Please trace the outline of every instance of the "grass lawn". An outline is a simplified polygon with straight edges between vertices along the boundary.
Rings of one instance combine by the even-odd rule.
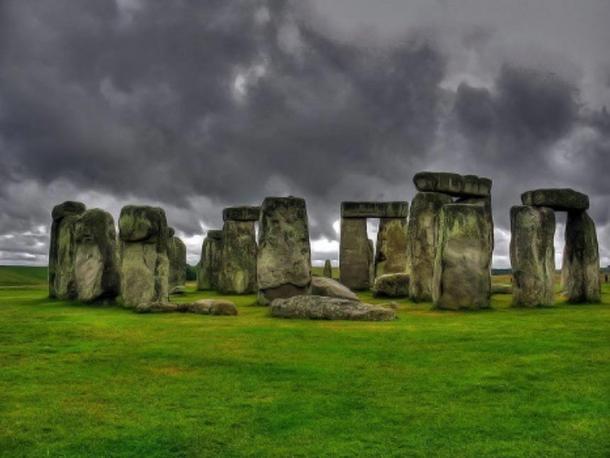
[[[45,284],[36,279],[20,287],[8,287],[6,278],[0,278],[0,397],[0,456],[437,456],[610,456],[610,286],[604,285],[603,304],[574,306],[559,302],[555,307],[527,310],[509,308],[510,295],[494,295],[492,311],[461,313],[432,311],[430,305],[399,301],[398,321],[378,323],[294,321],[269,318],[267,308],[254,306],[254,296],[229,297],[239,305],[239,317],[218,317],[183,314],[138,315],[118,307],[99,307],[49,300]],[[191,283],[188,294],[176,301],[215,296],[208,292],[195,292]]]

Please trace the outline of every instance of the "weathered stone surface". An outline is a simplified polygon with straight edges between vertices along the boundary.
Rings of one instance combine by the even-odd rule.
[[[258,221],[260,214],[260,207],[256,206],[241,206],[237,207],[228,207],[223,210],[223,221]]]
[[[366,218],[342,218],[341,223],[340,248],[340,282],[350,289],[357,290],[361,290],[368,289],[371,285],[371,277],[374,276],[374,265],[373,261],[374,255],[371,251],[371,248],[367,234]]]
[[[438,247],[435,260],[433,283],[433,300],[436,307],[447,309],[476,309],[489,307],[492,248],[491,232],[485,210],[482,206],[469,204],[454,204],[443,205],[440,215],[438,238]]]
[[[555,189],[539,189],[525,192],[521,196],[523,205],[548,207],[558,211],[581,210],[585,210],[589,208],[589,199],[587,195],[568,188],[557,188]]]
[[[234,316],[238,315],[238,310],[235,304],[227,300],[217,299],[202,299],[189,304],[182,304],[182,311],[200,314],[217,315]]]
[[[565,244],[563,257],[562,278],[568,301],[573,303],[594,302],[600,302],[601,296],[599,270],[599,256],[597,236],[594,222],[585,211],[570,211],[567,218],[565,236]]]
[[[186,281],[186,246],[182,240],[175,236],[173,236],[168,239],[169,280],[168,278],[168,285],[170,294],[179,294],[184,289],[184,285]]]
[[[407,297],[409,294],[409,275],[405,273],[392,273],[379,276],[375,279],[373,290],[374,297]]]
[[[494,236],[494,227],[493,214],[491,200],[491,196],[486,197],[465,197],[456,199],[453,203],[460,203],[478,205],[484,208],[489,227],[491,232],[490,235],[492,242],[492,251],[495,243]]]
[[[328,278],[332,278],[332,265],[330,260],[325,260],[323,271],[323,276]]]
[[[341,203],[341,218],[406,218],[408,215],[408,202],[404,201],[382,202],[359,202],[347,201]]]
[[[168,228],[165,213],[161,208],[142,206],[125,206],[121,211],[119,222],[121,287],[120,301],[125,307],[134,308],[142,304],[164,304],[168,302],[168,285],[169,271],[168,248]]]
[[[73,299],[77,297],[78,293],[76,287],[74,272],[74,263],[75,251],[74,236],[75,224],[81,214],[85,212],[85,205],[79,202],[67,201],[54,207],[52,211],[52,221],[49,254],[49,265],[48,269],[49,281],[49,297],[63,299]]]
[[[131,308],[137,313],[165,313],[176,312],[181,311],[180,306],[175,304],[164,301],[158,302],[142,302]]]
[[[418,301],[432,301],[432,290],[433,274],[437,245],[436,241],[437,237],[440,212],[443,205],[451,203],[452,199],[446,194],[427,192],[419,192],[412,200],[407,230],[407,272],[410,277],[409,293],[411,300]]]
[[[255,223],[251,221],[237,221],[229,220],[224,222],[223,229],[223,235],[222,252],[218,277],[218,290],[224,294],[246,294],[256,292],[257,288],[256,276],[257,272],[257,248],[255,230]]]
[[[393,309],[345,299],[311,295],[305,296],[301,295],[285,299],[277,299],[272,302],[271,307],[271,314],[273,317],[306,319],[329,320],[385,321],[396,319],[395,311]]]
[[[356,294],[340,283],[329,278],[323,277],[312,277],[311,290],[312,295],[324,296],[347,299],[356,301],[360,300]]]
[[[257,261],[258,301],[262,304],[268,304],[272,300],[279,297],[288,297],[299,294],[306,294],[310,291],[311,277],[311,257],[307,211],[304,199],[292,197],[283,198],[269,197],[264,200],[261,209],[258,255]]]
[[[554,261],[554,252],[555,214],[549,207],[513,206],[510,211],[511,231],[510,253],[513,279],[512,302],[514,306],[527,306],[552,305],[554,301],[553,283],[555,270]]]
[[[407,218],[381,218],[378,231],[377,242],[377,251],[375,257],[375,277],[390,273],[395,273],[406,272],[407,266]]]
[[[78,301],[91,302],[113,299],[119,294],[120,282],[116,231],[113,217],[107,212],[100,209],[90,209],[83,213],[75,222],[74,239],[75,245],[74,268],[75,281]]]
[[[198,265],[197,274],[197,286],[198,290],[214,290],[218,289],[218,278],[222,256],[222,241],[223,239],[222,230],[209,230],[203,242],[202,246],[201,257]]]
[[[438,192],[457,197],[466,197],[470,196],[477,197],[482,197],[489,196],[493,182],[489,178],[479,177],[472,175],[461,175],[453,173],[437,172],[420,172],[415,175],[413,180],[418,191],[429,192]]]

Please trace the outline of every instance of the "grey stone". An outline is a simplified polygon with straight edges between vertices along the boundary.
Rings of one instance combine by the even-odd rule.
[[[222,256],[222,230],[209,230],[203,242],[202,247],[201,256],[197,270],[197,290],[203,290],[218,289],[218,278]]]
[[[48,269],[49,291],[49,297],[63,299],[74,299],[78,296],[74,272],[75,247],[74,238],[75,225],[80,215],[86,211],[85,205],[79,202],[67,201],[54,207],[52,211],[52,220],[49,253],[49,265]]]
[[[334,298],[321,296],[309,295],[305,296],[301,295],[285,299],[277,299],[272,302],[271,307],[271,316],[281,318],[289,318],[323,320],[345,320],[368,321],[387,321],[396,319],[396,315],[393,309],[346,299]]]
[[[377,240],[377,251],[375,257],[375,276],[377,277],[384,274],[406,272],[407,266],[407,222],[406,218],[380,218]]]
[[[341,223],[340,246],[340,282],[350,289],[355,290],[361,290],[368,289],[372,285],[371,278],[374,274],[374,265],[373,260],[374,256],[371,252],[371,248],[367,234],[366,218],[342,218]]]
[[[432,293],[433,273],[437,247],[437,237],[440,213],[442,206],[452,202],[451,197],[443,193],[419,192],[412,200],[407,230],[407,272],[410,277],[409,296],[414,301],[432,301]]]
[[[142,206],[125,206],[121,211],[119,222],[121,289],[120,301],[125,307],[134,308],[142,305],[167,303],[169,294],[168,287],[169,271],[168,248],[168,228],[165,213],[161,208]]]
[[[597,236],[594,222],[585,211],[570,211],[567,218],[565,236],[565,244],[563,258],[562,277],[568,301],[574,303],[594,303],[601,301],[601,289],[599,273],[600,268]]]
[[[403,272],[404,273],[393,273],[381,275],[376,278],[373,289],[373,293],[375,297],[407,297],[409,294],[409,275]]]
[[[75,222],[74,241],[75,245],[74,266],[74,272],[77,295],[78,300],[82,302],[92,302],[112,300],[118,295],[120,288],[120,280],[116,231],[113,217],[107,212],[100,209],[90,209],[83,213]]]
[[[199,314],[234,316],[238,315],[238,310],[235,304],[227,300],[219,299],[202,299],[189,304],[182,304],[182,311]]]
[[[186,279],[186,246],[182,240],[175,236],[171,236],[168,241],[169,278],[168,281],[168,286],[171,294],[176,294],[183,290]]]
[[[512,302],[514,306],[525,306],[529,307],[550,305],[554,304],[554,293],[553,286],[555,270],[554,261],[554,252],[555,214],[549,207],[513,206],[510,211],[511,231],[510,253],[513,281],[512,291],[513,295]]]
[[[479,177],[472,175],[461,175],[453,173],[437,172],[420,172],[415,175],[413,180],[418,191],[427,192],[438,192],[457,197],[482,197],[489,196],[492,186],[492,182],[489,178]]]
[[[310,291],[311,277],[311,255],[307,213],[305,201],[301,198],[289,197],[284,198],[274,197],[268,197],[263,202],[261,209],[257,266],[258,300],[261,304],[269,304],[274,298],[288,297],[299,294],[306,294]]]
[[[356,301],[360,300],[356,294],[340,283],[329,278],[323,277],[312,277],[311,290],[312,295],[324,296],[348,299]]]
[[[332,273],[332,265],[330,260],[325,260],[323,271],[323,276],[328,278],[332,278],[333,274]]]
[[[406,218],[408,215],[408,202],[404,201],[382,202],[357,202],[347,201],[341,203],[341,218]]]
[[[218,281],[218,290],[224,294],[247,294],[256,292],[257,288],[257,248],[255,230],[255,223],[251,221],[242,221],[226,220],[223,226],[223,234],[222,251]]]
[[[555,189],[539,189],[525,192],[521,196],[522,204],[524,205],[548,207],[558,211],[581,210],[585,210],[589,208],[589,199],[587,195],[568,188],[557,188]]]
[[[168,313],[181,311],[178,305],[164,301],[158,302],[142,302],[138,304],[131,308],[137,313]]]
[[[491,232],[485,210],[482,206],[469,204],[454,204],[443,205],[440,216],[438,238],[438,248],[435,260],[433,284],[433,300],[436,307],[446,309],[476,309],[489,307],[492,248]]]
[[[256,206],[241,206],[237,207],[228,207],[223,210],[223,221],[258,221],[260,216],[260,207]]]

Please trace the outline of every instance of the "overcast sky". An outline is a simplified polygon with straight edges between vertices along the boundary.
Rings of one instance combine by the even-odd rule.
[[[222,226],[221,209],[228,205],[259,204],[265,196],[290,194],[307,198],[314,260],[338,259],[338,221],[340,200],[411,200],[416,192],[411,179],[417,171],[428,170],[478,174],[491,178],[496,232],[495,267],[508,267],[509,211],[524,190],[540,187],[572,187],[590,195],[592,216],[597,224],[602,266],[610,263],[610,114],[610,2],[606,0],[375,0],[261,1],[31,0],[0,0],[0,264],[46,264],[51,207],[68,199],[109,210],[117,218],[121,207],[129,202],[164,206],[170,223],[187,243],[189,263],[197,262],[205,230]],[[557,262],[562,252],[563,224],[560,216],[556,236]]]

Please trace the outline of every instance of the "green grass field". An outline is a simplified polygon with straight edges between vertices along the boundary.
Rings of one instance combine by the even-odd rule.
[[[219,317],[182,314],[138,315],[118,307],[99,307],[48,300],[43,273],[32,273],[29,280],[22,270],[0,269],[0,456],[146,456],[496,456],[511,457],[548,456],[610,457],[610,287],[604,284],[603,304],[575,306],[559,302],[555,307],[532,310],[509,309],[510,295],[494,295],[492,311],[461,313],[433,311],[430,305],[400,300],[397,321],[373,323],[296,321],[269,318],[267,308],[254,306],[254,296],[229,297],[239,305],[239,317]],[[181,301],[214,296],[191,287]]]

